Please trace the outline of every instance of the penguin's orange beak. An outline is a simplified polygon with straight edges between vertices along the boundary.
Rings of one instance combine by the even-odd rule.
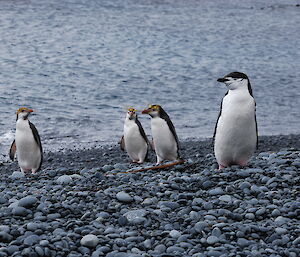
[[[147,114],[152,110],[148,108],[148,109],[143,110],[142,113],[143,114]]]
[[[29,109],[28,112],[30,112],[30,113],[35,111],[32,110],[34,109]]]

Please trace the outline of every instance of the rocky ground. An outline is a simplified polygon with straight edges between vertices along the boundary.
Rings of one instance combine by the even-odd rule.
[[[0,256],[77,256],[105,256],[109,257],[166,256],[285,256],[296,257],[300,255],[300,135],[260,137],[259,149],[246,168],[235,166],[218,171],[213,154],[211,140],[182,142],[182,155],[188,162],[168,169],[125,174],[119,172],[140,167],[130,164],[126,154],[120,152],[118,146],[96,147],[92,149],[46,153],[42,171],[37,175],[22,176],[15,163],[3,163],[0,167],[1,180],[0,187]],[[154,162],[154,154],[149,159]],[[146,163],[144,167],[154,163]]]

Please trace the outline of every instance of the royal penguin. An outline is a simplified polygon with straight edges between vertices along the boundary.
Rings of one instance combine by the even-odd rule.
[[[121,149],[126,151],[129,156],[133,162],[138,163],[143,163],[147,156],[148,152],[149,142],[146,135],[144,130],[138,118],[137,114],[137,110],[133,108],[128,108],[125,119],[124,126],[124,133],[121,140]]]
[[[233,165],[246,166],[257,147],[258,141],[256,114],[256,103],[254,99],[250,82],[248,77],[246,74],[239,72],[232,72],[222,78],[220,78],[216,81],[224,83],[227,86],[228,90],[221,102],[220,111],[215,127],[214,136],[214,151],[216,159],[219,165],[219,169]]]
[[[43,153],[41,141],[39,134],[34,124],[29,121],[28,117],[34,110],[26,108],[21,108],[15,113],[17,114],[16,125],[15,139],[11,145],[9,155],[11,160],[14,160],[17,152],[17,158],[20,168],[23,173],[27,172],[31,172],[33,174],[39,171],[41,167],[43,160]]]
[[[151,118],[151,128],[153,140],[153,146],[156,153],[157,159],[157,165],[161,163],[165,160],[169,160],[171,161],[175,160],[180,159],[179,152],[179,142],[177,134],[174,126],[171,120],[168,115],[163,108],[159,105],[150,105],[148,108],[142,111],[142,114],[149,114]]]

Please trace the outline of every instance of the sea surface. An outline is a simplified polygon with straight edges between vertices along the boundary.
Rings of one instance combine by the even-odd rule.
[[[13,139],[15,126],[15,112],[19,107],[26,106],[34,109],[36,114],[29,119],[38,127],[45,151],[67,149],[75,146],[79,148],[118,142],[122,134],[124,119],[127,107],[132,106],[142,111],[149,104],[161,104],[172,119],[180,139],[212,137],[219,110],[220,102],[226,91],[225,85],[216,82],[217,78],[233,71],[245,72],[251,81],[257,105],[259,135],[270,135],[300,133],[300,2],[289,0],[243,0],[67,0],[0,0],[0,155],[5,159],[9,146]],[[149,117],[140,115],[140,121],[144,126],[147,134],[151,134]]]

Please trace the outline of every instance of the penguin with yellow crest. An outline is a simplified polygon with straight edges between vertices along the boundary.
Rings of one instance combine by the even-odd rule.
[[[144,130],[137,116],[137,110],[133,108],[128,108],[127,111],[124,124],[124,133],[121,140],[121,149],[127,152],[132,161],[136,163],[143,163],[147,157],[149,145],[149,142],[146,135]]]
[[[153,143],[157,158],[157,165],[161,163],[165,160],[171,161],[180,159],[179,152],[179,142],[177,134],[174,126],[170,118],[164,109],[159,105],[150,105],[148,108],[142,111],[142,114],[149,114],[151,118],[151,126],[153,141]]]
[[[15,159],[16,152],[17,154],[18,163],[22,172],[30,172],[35,173],[41,169],[43,158],[43,153],[42,146],[39,134],[35,126],[29,121],[28,117],[34,110],[27,108],[22,108],[18,109],[17,116],[15,138],[11,146],[9,154],[11,160]]]

